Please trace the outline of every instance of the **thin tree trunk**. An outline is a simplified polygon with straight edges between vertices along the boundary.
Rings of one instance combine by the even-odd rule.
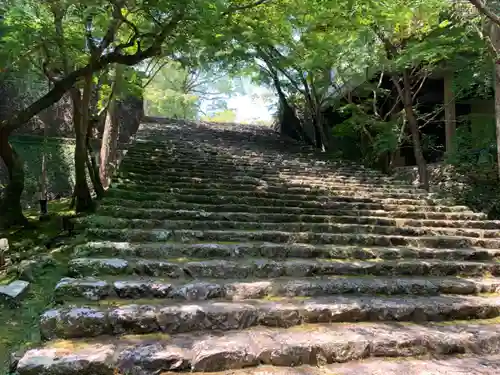
[[[100,180],[104,188],[107,189],[110,184],[111,176],[113,173],[116,166],[116,153],[119,128],[119,122],[117,116],[117,97],[121,91],[121,82],[124,70],[124,66],[117,65],[115,69],[115,74],[113,86],[106,113],[106,117],[100,152]]]
[[[408,69],[403,72],[403,78],[404,84],[403,88],[404,98],[403,96],[405,111],[412,137],[414,154],[419,172],[419,181],[422,188],[429,190],[428,172],[425,159],[423,155],[418,124],[413,108],[413,104],[410,79]]]
[[[88,126],[87,136],[86,141],[86,148],[88,153],[87,164],[89,175],[91,179],[94,190],[98,199],[102,199],[105,193],[104,188],[100,180],[99,168],[91,143],[91,138],[93,126],[94,121],[91,121]]]
[[[498,175],[500,181],[500,63],[497,62],[495,65],[495,102],[496,124],[496,129],[497,151]]]
[[[497,165],[499,180],[500,178],[500,60],[495,60],[495,107],[496,129],[497,156]],[[490,27],[490,39],[493,47],[497,55],[500,55],[500,25],[492,24]]]
[[[9,177],[9,181],[5,189],[2,201],[0,203],[0,211],[1,215],[0,220],[0,226],[6,228],[18,225],[27,225],[28,221],[22,211],[21,200],[21,196],[24,189],[24,169],[22,160],[9,143],[8,139],[9,135],[5,129],[0,129],[0,156],[6,165]]]
[[[396,77],[392,77],[392,80],[398,92],[402,99],[406,116],[412,137],[413,150],[419,174],[419,182],[421,187],[427,190],[429,189],[429,184],[427,167],[425,159],[423,155],[418,124],[413,108],[413,102],[409,69],[405,69],[403,73],[403,86],[402,89]]]
[[[454,146],[454,141],[456,126],[456,114],[455,99],[453,91],[453,71],[449,70],[445,72],[444,79],[444,99],[445,121],[446,148],[446,153],[452,153]]]

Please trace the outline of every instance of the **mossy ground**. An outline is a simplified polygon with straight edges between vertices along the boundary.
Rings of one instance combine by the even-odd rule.
[[[17,307],[5,305],[0,305],[0,375],[9,374],[10,354],[16,351],[39,344],[41,339],[39,334],[38,323],[40,314],[53,303],[53,292],[55,284],[66,274],[67,254],[53,249],[46,249],[44,244],[47,239],[55,236],[61,231],[60,217],[73,214],[69,208],[69,200],[64,199],[50,202],[48,208],[52,220],[39,223],[36,210],[25,211],[26,216],[35,224],[35,228],[20,230],[16,229],[8,231],[0,232],[0,238],[7,237],[10,245],[10,250],[7,259],[13,252],[20,253],[20,259],[29,259],[34,256],[51,254],[56,260],[55,264],[44,268],[31,283],[28,293],[24,296]],[[6,270],[0,270],[0,284],[7,284],[16,278],[16,275],[9,274]],[[32,250],[38,246],[38,253]]]

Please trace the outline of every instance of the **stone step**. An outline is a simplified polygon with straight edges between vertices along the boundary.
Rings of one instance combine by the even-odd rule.
[[[234,172],[255,173],[270,175],[291,174],[295,174],[320,177],[327,176],[352,177],[358,177],[365,178],[369,177],[386,179],[391,177],[376,171],[370,170],[364,170],[336,167],[338,168],[324,168],[300,166],[296,167],[292,167],[264,164],[259,164],[251,165],[237,162],[233,163],[227,163],[216,161],[198,162],[194,161],[189,163],[178,163],[174,161],[156,162],[152,162],[148,160],[145,162],[139,162],[131,161],[126,157],[121,165],[124,171],[152,172],[163,171],[173,172],[188,171],[203,173],[207,171],[213,172],[233,174]]]
[[[490,356],[461,356],[457,358],[408,359],[408,358],[375,359],[359,361],[352,361],[341,364],[333,364],[321,366],[300,366],[296,367],[262,366],[237,370],[230,370],[226,372],[217,372],[217,375],[337,375],[399,375],[403,374],[408,375],[498,375],[500,372],[500,355],[494,355]],[[191,372],[191,375],[206,375],[206,373]],[[162,372],[162,375],[172,375],[176,372]]]
[[[361,260],[374,259],[382,260],[409,259],[431,259],[480,261],[500,259],[500,249],[484,249],[480,248],[466,249],[445,249],[398,247],[366,247],[304,244],[299,243],[289,244],[283,244],[267,242],[261,243],[236,243],[232,244],[200,243],[187,244],[171,242],[159,243],[155,242],[141,243],[97,241],[78,245],[75,247],[74,256],[79,257],[97,256],[116,257],[140,257],[153,259],[190,257],[200,259],[221,258],[225,259],[229,258],[262,257],[273,259],[298,258],[357,259]]]
[[[478,247],[492,249],[500,248],[500,240],[458,236],[408,236],[373,234],[360,233],[356,234],[348,233],[332,233],[296,232],[270,231],[206,230],[205,231],[187,230],[139,229],[113,229],[87,228],[86,233],[88,239],[105,239],[115,241],[148,242],[160,242],[171,241],[187,243],[200,242],[221,242],[225,243],[244,242],[304,243],[311,244],[326,244],[372,246],[403,246],[445,248],[467,248]]]
[[[47,344],[44,348],[28,350],[18,364],[17,371],[19,375],[48,374],[111,374],[115,372],[128,373],[155,374],[165,371],[219,371],[240,369],[257,366],[261,364],[279,366],[320,365],[337,362],[345,362],[370,357],[406,357],[428,355],[442,355],[463,354],[490,355],[500,350],[500,324],[470,322],[453,325],[436,323],[416,324],[367,323],[363,324],[334,323],[304,325],[288,328],[275,328],[257,327],[220,333],[198,333],[171,335],[122,336],[115,338],[104,337],[94,340],[70,340],[61,345],[56,342]]]
[[[395,275],[432,276],[448,276],[452,275],[476,277],[485,276],[500,276],[500,262],[496,262],[428,260],[409,260],[359,261],[318,259],[314,260],[289,258],[285,260],[273,260],[262,258],[254,258],[227,260],[223,259],[199,260],[186,258],[166,258],[161,260],[137,258],[88,258],[74,258],[69,263],[69,273],[73,276],[124,275],[142,275],[177,279],[181,278],[196,279],[204,278],[241,279],[252,277],[258,278],[323,276],[362,275],[390,276]]]
[[[179,182],[190,183],[230,183],[264,181],[268,184],[276,185],[283,184],[299,184],[309,186],[317,184],[330,185],[368,185],[376,187],[386,187],[389,185],[400,188],[416,188],[414,186],[405,181],[394,180],[394,182],[373,181],[364,179],[349,178],[338,179],[340,178],[320,178],[304,177],[295,175],[291,177],[272,177],[264,179],[258,177],[254,177],[243,175],[239,175],[231,176],[226,174],[218,177],[208,176],[200,176],[196,177],[179,175],[169,176],[154,175],[148,174],[140,174],[129,172],[126,173],[118,171],[116,178],[120,180],[130,181],[139,183],[146,182],[153,184],[159,184],[168,185]]]
[[[195,166],[208,167],[214,163],[223,166],[259,167],[264,168],[274,167],[293,168],[307,168],[315,170],[328,171],[343,170],[359,172],[365,172],[376,173],[380,175],[385,175],[378,170],[366,167],[360,164],[330,161],[322,161],[313,159],[299,158],[294,158],[293,155],[286,155],[282,153],[268,155],[257,152],[258,155],[252,155],[254,152],[243,151],[243,154],[234,156],[223,153],[213,153],[195,149],[183,150],[173,150],[165,152],[152,150],[142,151],[137,151],[134,147],[128,150],[125,160],[129,163],[140,165],[170,167],[183,166],[190,167]],[[249,157],[241,157],[245,155]]]
[[[120,169],[118,176],[123,177],[141,179],[156,181],[165,181],[176,180],[183,177],[193,179],[206,179],[216,181],[230,178],[239,180],[243,179],[256,178],[278,183],[283,182],[298,182],[303,181],[322,182],[345,183],[351,183],[380,184],[385,185],[389,184],[396,185],[404,185],[408,186],[408,182],[402,180],[398,180],[387,177],[382,178],[353,176],[320,176],[294,173],[266,174],[259,172],[250,172],[216,173],[209,171],[189,171],[183,170],[175,172],[168,172],[158,171],[155,173],[138,169],[134,171],[129,169],[125,170]]]
[[[337,196],[326,197],[320,200],[315,200],[305,197],[300,197],[296,199],[257,197],[227,194],[223,196],[215,196],[199,194],[193,195],[169,193],[155,193],[130,191],[113,188],[107,191],[107,196],[114,198],[124,199],[136,201],[146,201],[183,202],[213,204],[225,204],[229,203],[238,204],[245,204],[267,206],[317,207],[327,207],[332,203],[373,203],[403,205],[422,205],[433,206],[446,203],[436,199],[416,199],[363,197]]]
[[[129,304],[90,306],[72,306],[48,310],[40,317],[40,327],[42,335],[45,339],[63,339],[93,337],[104,335],[145,334],[159,332],[170,334],[186,333],[196,331],[222,331],[241,330],[256,326],[287,328],[304,324],[346,322],[413,322],[446,321],[497,318],[500,314],[500,296],[490,297],[456,296],[404,297],[386,297],[335,296],[306,299],[300,298],[291,298],[279,300],[248,300],[236,302],[210,301],[197,302],[144,304],[140,301],[133,301]]]
[[[57,302],[71,303],[75,301],[87,300],[91,301],[124,299],[161,300],[201,301],[215,299],[231,301],[239,301],[250,299],[276,300],[281,298],[312,297],[339,295],[421,295],[421,296],[450,294],[459,295],[490,295],[500,293],[500,278],[482,278],[440,277],[433,276],[427,277],[412,276],[386,277],[347,276],[313,277],[306,278],[288,277],[261,279],[206,279],[200,280],[164,279],[152,277],[124,276],[100,276],[102,277],[64,278],[55,287],[55,298]]]
[[[266,191],[276,193],[291,193],[306,194],[310,192],[328,194],[332,191],[351,189],[355,188],[361,192],[376,192],[405,193],[428,193],[424,190],[410,186],[406,187],[388,185],[350,184],[339,184],[317,183],[306,184],[302,183],[290,183],[268,184],[266,181],[258,179],[251,179],[239,181],[231,179],[227,183],[207,182],[172,182],[168,184],[158,184],[153,182],[148,185],[148,191],[172,191],[169,189],[184,191],[187,189],[202,189],[207,190],[218,189],[223,190]],[[143,188],[143,184],[124,179],[118,179],[112,185],[112,187],[121,188],[126,186],[132,189],[138,188]]]
[[[364,169],[369,169],[362,165],[345,160],[319,159],[317,154],[313,156],[311,153],[298,151],[292,147],[289,152],[283,152],[283,150],[268,148],[264,149],[257,144],[247,145],[239,144],[236,148],[232,148],[230,153],[219,145],[215,146],[207,145],[205,146],[199,142],[190,142],[190,140],[184,140],[180,143],[157,145],[142,145],[136,142],[128,151],[128,157],[144,158],[144,154],[149,157],[174,158],[186,160],[190,158],[196,158],[201,160],[216,161],[224,160],[253,162],[258,161],[263,162],[291,164],[301,164],[336,167],[343,166]]]
[[[377,177],[361,175],[331,175],[331,176],[308,173],[266,173],[259,171],[239,171],[235,170],[228,172],[213,170],[187,170],[183,169],[175,170],[160,170],[130,167],[126,168],[120,168],[120,176],[133,176],[139,179],[144,178],[164,179],[181,177],[198,178],[207,178],[216,180],[221,178],[236,177],[252,177],[270,181],[274,181],[279,182],[285,180],[295,179],[300,180],[314,180],[355,182],[382,183],[398,184],[399,181],[388,177]],[[408,182],[400,181],[403,184]]]
[[[205,204],[181,202],[149,201],[139,201],[120,199],[108,197],[100,202],[101,206],[106,207],[138,209],[151,209],[190,210],[210,212],[230,212],[253,213],[291,214],[304,215],[335,215],[336,212],[347,212],[352,215],[364,211],[377,211],[382,212],[399,217],[406,215],[420,214],[429,215],[433,214],[442,215],[478,215],[484,217],[485,214],[475,213],[465,206],[454,206],[436,205],[432,206],[418,205],[404,205],[377,203],[330,202],[319,207],[315,206],[311,207],[270,206],[243,204]]]
[[[484,220],[486,215],[482,213],[460,213],[418,212],[371,210],[330,210],[328,215],[321,214],[267,213],[243,212],[213,212],[209,211],[133,208],[118,206],[101,206],[98,211],[100,215],[111,216],[118,218],[166,220],[166,219],[189,220],[215,220],[222,221],[226,220],[243,221],[276,222],[297,222],[301,221],[313,223],[334,222],[348,222],[353,223],[372,222],[376,221],[382,225],[397,225],[418,226],[420,222],[426,226],[437,226],[433,223],[439,222],[439,226],[448,227],[459,226],[463,227],[491,229],[496,228],[499,222]]]
[[[152,197],[156,196],[164,198],[170,194],[217,196],[234,196],[259,198],[280,199],[305,200],[311,199],[316,200],[335,200],[337,197],[342,200],[342,197],[352,197],[356,198],[360,197],[373,198],[418,199],[429,199],[433,196],[428,193],[411,193],[383,191],[356,190],[344,188],[342,189],[326,191],[317,191],[299,192],[287,190],[279,192],[273,192],[263,189],[207,189],[193,188],[179,189],[169,188],[165,186],[148,186],[147,193]],[[142,195],[144,192],[144,184],[115,184],[111,190],[126,191],[132,194]]]
[[[77,222],[80,227],[85,228],[90,227],[108,229],[167,229],[172,231],[177,230],[233,230],[252,231],[257,230],[266,231],[304,232],[332,234],[336,233],[359,234],[377,234],[403,236],[459,236],[477,238],[500,238],[500,231],[496,229],[489,230],[485,229],[462,229],[458,226],[446,227],[439,227],[440,221],[431,222],[436,226],[425,227],[420,225],[426,223],[415,221],[416,226],[408,226],[403,224],[382,222],[381,226],[376,218],[363,220],[359,219],[357,224],[343,223],[328,223],[282,222],[277,223],[237,221],[227,220],[223,221],[205,220],[169,220],[137,219],[117,218],[109,216],[94,215],[81,218]]]

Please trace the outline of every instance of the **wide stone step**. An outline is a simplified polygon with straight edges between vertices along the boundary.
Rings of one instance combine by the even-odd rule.
[[[293,199],[249,197],[229,194],[222,196],[210,196],[199,194],[193,195],[170,193],[151,193],[145,192],[141,193],[113,188],[106,193],[108,197],[137,201],[156,201],[172,202],[170,201],[209,204],[226,204],[230,203],[237,204],[243,204],[267,206],[275,206],[310,207],[327,208],[333,203],[372,203],[402,205],[411,205],[432,206],[442,204],[442,201],[435,199],[418,199],[378,198],[342,196],[336,196],[326,197],[321,200],[306,199],[305,197],[298,199]]]
[[[335,296],[318,298],[293,298],[269,301],[263,300],[248,300],[237,302],[207,301],[203,302],[145,304],[140,301],[131,301],[129,305],[109,306],[84,306],[66,307],[48,310],[40,317],[40,327],[42,335],[45,339],[94,337],[102,335],[143,334],[159,332],[174,334],[198,331],[227,331],[244,329],[257,326],[286,328],[311,323],[398,321],[407,322],[444,321],[497,318],[500,314],[500,296],[490,297],[455,296],[409,297],[383,297]]]
[[[74,258],[69,263],[69,272],[73,276],[123,275],[143,275],[160,277],[197,279],[204,278],[218,278],[227,279],[257,277],[255,278],[295,277],[357,275],[370,275],[385,276],[400,275],[429,276],[447,276],[451,275],[466,276],[500,276],[500,262],[458,261],[433,260],[363,261],[336,260],[316,259],[317,260],[287,258],[286,260],[273,260],[262,258],[255,258],[228,260],[221,259],[207,260],[171,259],[158,260],[138,258]]]
[[[403,246],[445,248],[467,248],[478,247],[490,249],[500,248],[500,240],[458,236],[407,236],[357,233],[359,234],[345,233],[327,233],[268,231],[254,230],[250,231],[226,230],[174,230],[152,229],[111,229],[89,228],[85,231],[89,239],[105,239],[115,241],[148,242],[161,242],[170,241],[187,243],[200,242],[264,242],[350,245],[371,246]]]
[[[292,170],[303,169],[309,169],[314,171],[329,172],[333,172],[340,170],[359,172],[375,173],[379,175],[384,175],[383,173],[375,169],[364,167],[362,165],[350,164],[342,162],[323,162],[312,159],[308,161],[294,158],[293,155],[289,155],[284,159],[282,154],[279,158],[272,158],[268,156],[263,159],[259,157],[242,158],[238,156],[235,158],[229,155],[223,153],[219,154],[208,155],[203,151],[197,155],[197,150],[190,149],[186,152],[172,150],[172,153],[164,153],[153,151],[144,151],[138,152],[132,148],[128,152],[124,160],[128,163],[140,166],[148,166],[172,168],[173,167],[200,167],[204,168],[209,167],[214,164],[224,167],[230,167],[234,166],[243,168],[254,167],[259,167],[264,169],[277,167],[284,168],[288,168]]]
[[[379,187],[385,187],[389,184],[395,187],[408,188],[414,187],[404,182],[399,183],[394,181],[394,183],[366,181],[352,178],[348,179],[335,179],[294,177],[284,178],[269,178],[265,179],[247,176],[225,176],[216,178],[210,177],[197,177],[175,176],[161,177],[163,176],[140,175],[133,173],[124,173],[118,172],[117,180],[136,182],[137,183],[146,182],[149,184],[157,184],[168,185],[176,183],[189,183],[193,184],[204,183],[216,183],[233,184],[243,182],[249,182],[256,183],[257,180],[271,185],[290,184],[307,186],[322,185],[339,185],[354,186],[361,185]]]
[[[261,257],[273,259],[284,259],[289,257],[298,258],[355,259],[363,260],[372,259],[384,259],[388,260],[401,259],[428,259],[486,261],[500,258],[500,249],[445,249],[398,247],[366,247],[304,244],[299,243],[283,244],[267,242],[259,243],[236,243],[232,244],[204,243],[198,243],[188,244],[171,242],[161,243],[154,242],[148,243],[141,243],[96,241],[75,246],[74,256],[79,257],[97,256],[118,257],[141,257],[154,259],[182,257],[199,258],[197,259]]]
[[[484,278],[440,277],[433,276],[429,277],[407,276],[391,277],[341,276],[298,278],[287,277],[262,279],[206,279],[198,280],[164,279],[152,277],[124,276],[101,276],[103,277],[64,278],[55,287],[55,297],[58,302],[72,302],[84,300],[94,301],[123,299],[125,301],[131,299],[154,300],[158,299],[163,300],[169,299],[185,301],[201,301],[215,299],[231,301],[240,301],[248,299],[256,299],[275,300],[280,298],[309,297],[316,297],[338,295],[420,295],[424,296],[450,294],[459,295],[496,294],[500,292],[500,279],[492,277]]]
[[[321,366],[277,367],[279,366],[262,366],[237,370],[230,370],[226,372],[218,372],[217,375],[337,375],[428,375],[498,375],[500,372],[500,355],[494,355],[490,356],[461,356],[458,358],[423,359],[393,358],[389,360],[381,359],[375,359],[359,361],[352,361],[341,364],[333,364]],[[175,372],[163,372],[162,375],[170,375],[175,374]],[[206,373],[195,373],[191,372],[192,375],[206,375]]]
[[[342,183],[346,184],[353,183],[357,183],[379,185],[384,185],[391,184],[397,186],[397,185],[408,186],[408,182],[401,180],[391,180],[387,178],[380,179],[372,178],[348,177],[331,176],[331,177],[308,176],[295,174],[265,175],[258,173],[236,173],[230,175],[226,173],[212,174],[208,172],[204,173],[193,174],[188,171],[162,174],[160,170],[155,174],[143,171],[144,172],[122,171],[122,170],[117,173],[119,177],[139,181],[147,181],[167,183],[170,182],[195,180],[202,181],[223,182],[228,180],[239,181],[258,178],[266,181],[269,183],[282,183],[286,182],[291,183],[312,183],[316,182],[331,183]]]
[[[134,168],[130,167],[125,169],[121,168],[119,174],[120,176],[129,177],[134,177],[139,180],[144,178],[145,179],[165,180],[174,179],[181,177],[198,178],[206,178],[216,180],[220,179],[248,177],[252,177],[274,182],[281,182],[291,180],[315,180],[337,182],[364,182],[378,184],[376,183],[407,184],[405,181],[400,181],[387,177],[336,175],[329,176],[319,175],[308,173],[265,173],[257,171],[244,171],[222,172],[207,170],[152,170],[147,170],[140,168]]]
[[[220,196],[224,197],[229,196],[252,197],[276,199],[282,199],[305,200],[311,199],[318,200],[332,200],[343,197],[391,198],[402,199],[428,199],[433,197],[429,194],[425,193],[382,192],[356,190],[344,188],[341,190],[319,191],[297,192],[286,190],[279,192],[272,192],[265,189],[245,189],[241,190],[235,189],[203,189],[195,188],[177,189],[165,187],[151,187],[149,185],[146,193],[152,197],[156,196],[162,198],[170,194],[195,195],[216,196]],[[144,191],[144,184],[116,184],[112,190],[127,191],[133,194],[143,195]]]
[[[62,345],[48,343],[44,348],[29,350],[20,361],[17,370],[20,375],[47,374],[111,374],[115,371],[126,373],[135,368],[135,373],[154,374],[164,371],[219,371],[253,367],[263,364],[279,366],[320,365],[337,362],[343,362],[370,357],[408,357],[412,356],[465,354],[490,355],[500,349],[500,324],[477,324],[471,321],[454,325],[430,324],[425,325],[380,323],[354,324],[337,323],[304,325],[288,328],[274,328],[258,327],[221,333],[198,333],[171,335],[122,336],[114,339],[107,337],[91,340],[71,340]]]
[[[84,228],[89,227],[111,229],[143,229],[194,230],[252,230],[323,233],[376,234],[406,236],[460,236],[478,238],[500,238],[500,230],[470,229],[439,227],[439,221],[432,222],[437,226],[427,227],[419,226],[417,221],[417,226],[414,227],[383,222],[379,226],[377,220],[358,220],[359,224],[341,223],[311,223],[299,222],[277,223],[235,221],[227,220],[223,221],[203,220],[170,220],[136,219],[116,218],[109,216],[100,216],[94,215],[79,219],[79,224]]]
[[[396,212],[428,212],[449,213],[447,212],[473,213],[467,206],[451,206],[437,205],[407,204],[379,203],[337,202],[327,202],[319,204],[300,201],[296,203],[299,206],[286,206],[284,202],[282,206],[272,206],[270,201],[262,200],[257,203],[248,203],[249,199],[245,200],[246,203],[229,203],[225,202],[219,203],[170,202],[158,200],[132,200],[108,197],[101,202],[101,205],[108,206],[118,206],[134,208],[151,208],[181,210],[192,210],[218,212],[234,212],[277,213],[320,214],[327,215],[336,210],[348,210],[352,212],[359,210],[380,210]]]
[[[187,171],[200,173],[204,173],[208,171],[226,174],[232,174],[236,172],[241,172],[247,174],[252,173],[271,175],[294,174],[323,177],[324,176],[355,177],[365,178],[369,177],[386,179],[390,177],[379,172],[368,170],[364,170],[345,168],[329,168],[273,166],[266,164],[262,165],[241,165],[238,163],[222,163],[215,161],[200,163],[181,163],[171,162],[163,163],[143,162],[141,163],[129,161],[126,157],[121,165],[124,171],[141,172],[150,172],[165,171],[172,172]]]
[[[207,182],[173,182],[166,184],[162,184],[152,183],[148,184],[148,191],[157,192],[172,191],[185,191],[188,189],[219,190],[230,191],[235,190],[242,191],[265,191],[275,193],[284,193],[307,194],[311,192],[317,194],[327,195],[334,191],[350,189],[354,188],[362,193],[367,192],[374,192],[381,193],[385,192],[394,193],[422,193],[427,194],[426,190],[410,187],[401,187],[389,185],[351,184],[343,184],[313,183],[309,184],[299,183],[286,183],[270,184],[263,180],[257,179],[252,179],[240,181],[230,179],[227,183]],[[132,190],[144,188],[143,184],[124,179],[119,179],[111,186],[121,189],[126,187]]]
[[[178,219],[187,219],[192,217],[193,213],[204,215],[218,214],[223,215],[227,213],[246,215],[271,215],[270,217],[288,217],[300,222],[301,218],[323,216],[331,217],[340,216],[370,216],[396,218],[444,220],[479,220],[487,218],[484,213],[475,213],[462,206],[436,206],[428,207],[424,206],[400,205],[363,204],[341,203],[333,204],[331,209],[290,207],[256,206],[228,204],[221,205],[199,204],[190,204],[181,202],[167,203],[141,202],[138,206],[136,201],[108,198],[101,202],[99,213],[115,215],[119,217],[130,217],[128,212],[138,214],[132,218],[141,218],[166,219],[171,218],[170,213],[176,213]]]
[[[145,155],[152,157],[166,159],[174,158],[184,160],[195,157],[200,160],[215,161],[225,160],[246,162],[279,163],[297,165],[312,165],[328,167],[347,167],[363,169],[369,169],[356,163],[345,160],[319,159],[317,154],[312,157],[311,153],[298,151],[288,144],[284,147],[290,147],[290,152],[284,152],[281,150],[263,147],[257,144],[250,145],[240,144],[228,152],[218,145],[214,146],[210,145],[205,146],[198,144],[202,142],[192,142],[186,140],[179,143],[173,143],[154,146],[150,144],[146,145],[142,145],[137,142],[128,151],[127,156],[131,158],[144,158]]]

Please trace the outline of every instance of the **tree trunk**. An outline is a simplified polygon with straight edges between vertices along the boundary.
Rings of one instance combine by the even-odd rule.
[[[427,190],[429,189],[428,173],[425,159],[423,155],[420,139],[420,134],[416,117],[413,108],[413,103],[411,87],[410,76],[408,69],[403,72],[403,100],[406,118],[407,118],[412,137],[414,154],[419,173],[419,182],[421,187]]]
[[[497,151],[498,175],[500,181],[500,64],[498,61],[495,65],[495,102],[496,124],[496,129]]]
[[[86,148],[88,153],[87,164],[89,175],[91,179],[97,199],[101,199],[104,197],[105,191],[103,186],[100,180],[99,167],[97,163],[96,157],[93,151],[91,144],[92,125],[89,124],[86,141]]]
[[[93,206],[92,199],[87,181],[86,174],[87,147],[86,143],[87,133],[87,127],[84,121],[88,119],[88,115],[84,116],[83,111],[89,108],[84,106],[85,99],[87,99],[87,105],[88,103],[89,95],[87,87],[88,81],[86,76],[86,86],[84,90],[84,96],[87,95],[87,97],[82,98],[78,89],[75,88],[71,90],[73,105],[73,117],[75,132],[75,151],[74,155],[75,169],[75,180],[74,195],[76,212],[83,212],[91,210]]]
[[[0,156],[6,165],[9,177],[9,181],[5,189],[2,201],[0,203],[0,211],[1,215],[0,220],[0,226],[6,228],[19,225],[27,225],[28,221],[22,211],[21,200],[21,196],[24,189],[24,168],[23,163],[19,156],[9,143],[8,138],[9,134],[6,129],[0,129]]]
[[[121,92],[121,82],[124,70],[124,66],[117,65],[115,69],[115,74],[112,93],[109,99],[108,107],[106,113],[106,117],[100,153],[100,180],[105,190],[109,187],[112,175],[116,166],[116,153],[119,128],[119,123],[117,115],[117,96],[119,96]]]
[[[500,178],[500,60],[496,59],[495,62],[495,104],[496,132],[497,154],[497,165],[499,180]],[[494,49],[498,57],[500,54],[500,25],[492,24],[490,27],[490,38]]]
[[[445,121],[446,148],[446,153],[452,153],[454,146],[454,139],[456,127],[456,114],[455,99],[453,91],[453,71],[445,71],[444,80],[444,99]]]

